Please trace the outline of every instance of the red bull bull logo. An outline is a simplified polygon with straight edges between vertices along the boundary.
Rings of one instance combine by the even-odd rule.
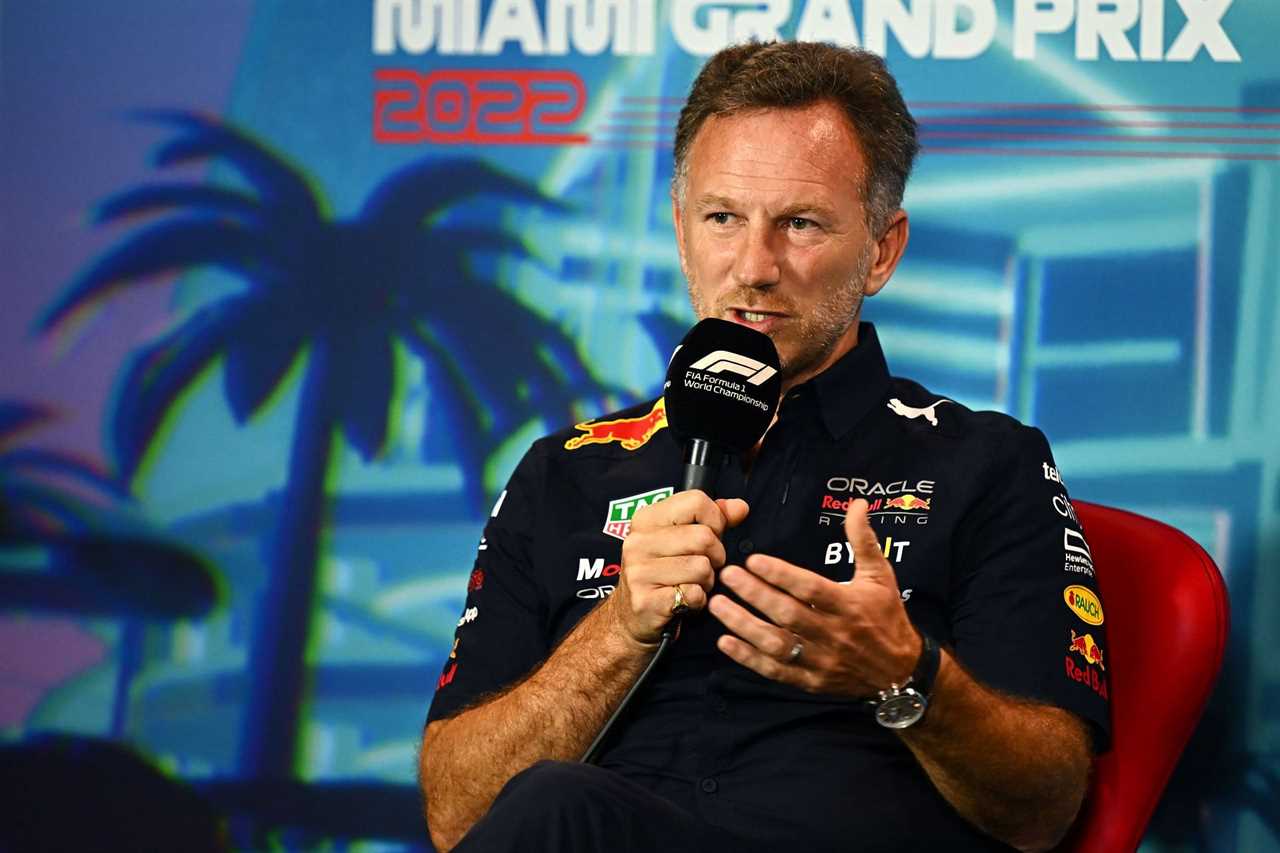
[[[1096,665],[1105,672],[1105,666],[1103,662],[1103,651],[1090,634],[1079,635],[1072,629],[1068,651],[1080,654],[1088,663]]]
[[[1076,616],[1086,623],[1092,625],[1101,625],[1105,621],[1101,603],[1096,594],[1084,586],[1072,585],[1064,589],[1064,601]]]
[[[575,425],[575,429],[583,431],[583,435],[576,436],[566,441],[564,447],[568,450],[575,450],[581,447],[594,444],[606,444],[617,441],[625,450],[633,451],[644,445],[659,431],[667,426],[664,401],[660,397],[648,414],[634,418],[622,418],[604,421],[590,421]]]
[[[930,508],[931,499],[922,499],[911,493],[907,493],[900,496],[889,498],[884,501],[884,509],[900,509],[908,511],[919,510],[927,512]]]

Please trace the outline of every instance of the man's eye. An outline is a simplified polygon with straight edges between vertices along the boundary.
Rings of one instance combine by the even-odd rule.
[[[814,227],[815,223],[807,219],[799,217],[793,217],[786,221],[788,228],[799,231],[808,229]]]
[[[709,219],[716,224],[721,225],[728,224],[732,217],[732,214],[725,212],[717,212],[710,214]]]

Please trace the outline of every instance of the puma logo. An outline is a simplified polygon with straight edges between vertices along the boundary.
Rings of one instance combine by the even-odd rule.
[[[938,426],[938,421],[934,410],[939,404],[953,402],[948,399],[939,399],[925,408],[916,408],[905,405],[897,398],[892,398],[887,405],[895,414],[911,419],[923,416],[932,426]]]

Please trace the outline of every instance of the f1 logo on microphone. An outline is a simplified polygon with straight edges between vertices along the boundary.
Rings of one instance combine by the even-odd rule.
[[[690,369],[704,370],[713,374],[727,372],[733,373],[746,377],[750,384],[761,385],[773,376],[777,371],[773,368],[757,360],[726,350],[717,350],[707,355],[690,365]]]

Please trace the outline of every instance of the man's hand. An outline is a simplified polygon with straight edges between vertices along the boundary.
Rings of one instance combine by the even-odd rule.
[[[708,609],[733,633],[719,637],[718,647],[734,660],[766,677],[810,691],[861,698],[906,680],[919,657],[921,642],[902,605],[895,575],[868,523],[866,502],[858,499],[847,512],[845,528],[857,565],[852,582],[838,583],[773,557],[752,555],[745,568],[726,566],[719,575],[724,583],[769,620],[759,618],[725,596],[714,596]],[[1084,796],[1091,759],[1084,723],[1064,710],[1002,695],[975,681],[944,649],[927,716],[921,724],[898,732],[943,797],[965,818],[989,834],[1024,851],[1043,850],[1053,847],[1070,826]],[[802,651],[792,659],[797,643]]]
[[[715,572],[724,565],[726,557],[721,538],[725,530],[742,522],[749,512],[746,502],[739,499],[713,500],[701,491],[692,490],[676,494],[664,501],[641,508],[633,518],[631,530],[622,547],[622,567],[617,590],[603,605],[611,609],[618,625],[634,642],[649,645],[657,643],[667,623],[672,619],[677,586],[689,610],[703,609],[715,580]]]
[[[748,507],[741,499],[713,501],[702,491],[686,491],[637,512],[622,550],[622,570],[615,593],[581,619],[547,659],[526,678],[450,718],[433,721],[426,730],[420,755],[420,779],[433,841],[438,849],[448,850],[480,819],[509,778],[541,759],[569,761],[580,756],[642,672],[671,616],[677,584],[689,609],[702,609],[714,581],[714,572],[725,563],[722,532],[746,519]]]
[[[845,531],[854,553],[856,569],[852,582],[838,583],[777,558],[755,554],[746,561],[746,568],[727,566],[721,573],[721,580],[740,597],[770,620],[764,621],[724,595],[714,597],[709,609],[733,634],[720,637],[718,647],[732,659],[766,677],[813,692],[853,697],[868,697],[894,683],[902,684],[913,670],[921,648],[921,639],[906,616],[891,563],[885,558],[867,518],[867,501],[858,499],[846,514]]]

